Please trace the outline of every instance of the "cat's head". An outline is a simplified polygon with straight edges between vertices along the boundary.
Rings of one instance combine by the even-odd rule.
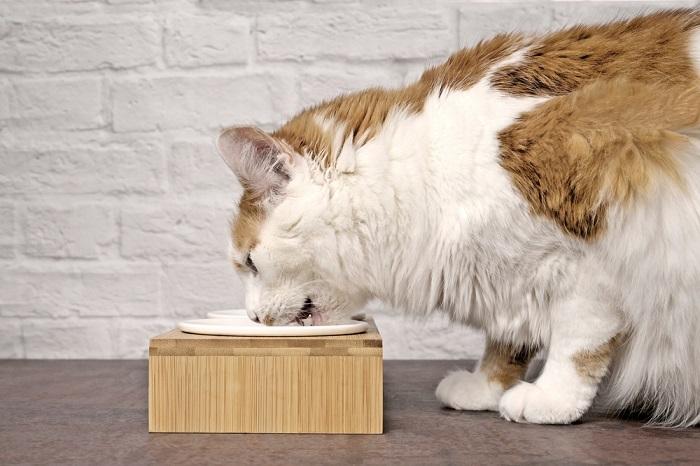
[[[334,217],[338,215],[330,204],[331,189],[316,161],[286,140],[252,127],[235,127],[224,130],[218,138],[217,145],[220,155],[238,178],[243,188],[238,210],[231,223],[231,260],[241,276],[246,288],[246,307],[251,318],[269,325],[284,325],[305,319],[309,322],[317,323],[342,318],[364,304],[365,300],[360,291],[342,277],[344,249]]]

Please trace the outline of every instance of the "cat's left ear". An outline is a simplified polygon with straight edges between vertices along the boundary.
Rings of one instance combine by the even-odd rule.
[[[260,196],[267,196],[275,193],[279,193],[289,180],[292,160],[290,155],[275,138],[258,128],[252,127],[233,127],[223,130],[220,134],[216,143],[219,154],[238,178],[242,186]]]

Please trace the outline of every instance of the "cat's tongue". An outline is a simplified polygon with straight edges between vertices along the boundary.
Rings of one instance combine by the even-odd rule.
[[[320,312],[312,312],[312,325],[316,326],[317,325],[321,325],[323,324],[325,320]]]

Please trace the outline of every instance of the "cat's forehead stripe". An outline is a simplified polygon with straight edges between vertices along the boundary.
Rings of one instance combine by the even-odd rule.
[[[242,254],[254,248],[257,244],[261,225],[264,220],[264,211],[259,202],[249,190],[245,190],[239,203],[239,210],[232,223],[231,228],[232,241],[234,248]]]

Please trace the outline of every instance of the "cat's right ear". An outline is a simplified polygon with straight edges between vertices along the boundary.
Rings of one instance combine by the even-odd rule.
[[[243,187],[262,197],[279,192],[289,180],[290,156],[284,153],[280,144],[271,136],[265,132],[255,127],[231,127],[222,131],[217,140],[216,146],[221,157],[238,178]]]

